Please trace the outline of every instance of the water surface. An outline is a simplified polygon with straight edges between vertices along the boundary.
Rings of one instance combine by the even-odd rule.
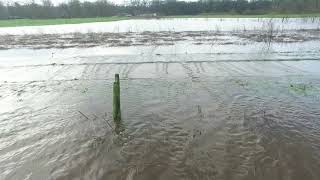
[[[279,42],[266,43],[249,41],[245,44],[232,44],[196,45],[189,41],[182,41],[169,46],[163,45],[145,46],[69,48],[65,49],[44,49],[16,48],[0,51],[0,179],[122,179],[126,180],[135,179],[175,179],[266,180],[301,179],[316,180],[320,179],[320,60],[319,40],[289,43]],[[210,28],[217,22],[225,29],[240,28],[242,23],[258,27],[264,23],[257,19],[217,19],[211,20],[201,19],[187,20],[151,20],[145,30],[156,27],[153,23],[158,23],[169,29],[175,26],[175,31]],[[119,73],[121,78],[121,97],[123,121],[115,126],[112,120],[112,86],[115,73]],[[290,19],[286,28],[314,29],[318,27],[316,20]],[[95,26],[102,26],[118,24],[121,30],[133,23],[124,21],[120,22],[70,26],[91,28]],[[33,33],[41,29],[49,32],[57,27],[28,27],[24,33]],[[13,34],[22,32],[20,28],[11,28]],[[282,19],[274,19],[275,23],[281,25]],[[134,23],[138,28],[143,20],[139,20]]]

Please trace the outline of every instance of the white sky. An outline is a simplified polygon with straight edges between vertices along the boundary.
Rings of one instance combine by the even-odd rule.
[[[0,1],[5,2],[13,3],[14,2],[25,3],[32,2],[32,0],[0,0]],[[113,2],[117,4],[122,4],[126,2],[130,2],[130,0],[109,0],[107,1]],[[51,0],[54,4],[58,4],[64,2],[68,2],[68,0]],[[82,1],[89,1],[93,2],[97,0],[79,0]],[[42,1],[40,0],[35,0],[36,3],[40,3]],[[184,0],[187,1],[198,1],[196,0]]]

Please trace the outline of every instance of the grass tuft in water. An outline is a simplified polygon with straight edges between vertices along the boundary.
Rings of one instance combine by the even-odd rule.
[[[302,94],[305,95],[309,92],[313,90],[314,90],[314,88],[312,84],[307,84],[299,83],[295,84],[293,83],[289,85],[289,90],[290,90],[298,94]]]

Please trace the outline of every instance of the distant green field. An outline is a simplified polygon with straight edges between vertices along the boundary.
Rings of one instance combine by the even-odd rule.
[[[104,17],[90,18],[86,18],[56,19],[27,19],[5,20],[0,20],[0,27],[7,27],[30,26],[37,26],[49,25],[72,24],[90,23],[97,22],[105,22],[125,20],[132,19],[141,19],[137,17],[124,17],[114,16],[112,17]],[[190,15],[168,16],[163,16],[160,18],[291,18],[316,17],[320,17],[320,13],[316,13],[310,14],[311,13],[308,13],[304,14],[272,14],[250,15],[228,14],[210,14]]]
[[[115,16],[111,17],[107,17],[87,18],[83,18],[59,19],[25,19],[5,20],[0,20],[0,27],[8,27],[27,26],[37,26],[50,25],[69,24],[79,24],[83,23],[102,22],[106,22],[123,20],[130,19],[127,17],[122,17]]]

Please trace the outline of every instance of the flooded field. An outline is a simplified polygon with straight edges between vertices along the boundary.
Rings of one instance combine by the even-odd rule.
[[[170,179],[267,180],[320,180],[320,24],[319,19],[304,19],[193,19],[135,20],[105,23],[15,28],[0,28],[0,142],[0,179],[62,179],[118,179],[129,180]],[[122,122],[116,127],[112,120],[112,87],[115,72],[120,74],[121,84]]]

